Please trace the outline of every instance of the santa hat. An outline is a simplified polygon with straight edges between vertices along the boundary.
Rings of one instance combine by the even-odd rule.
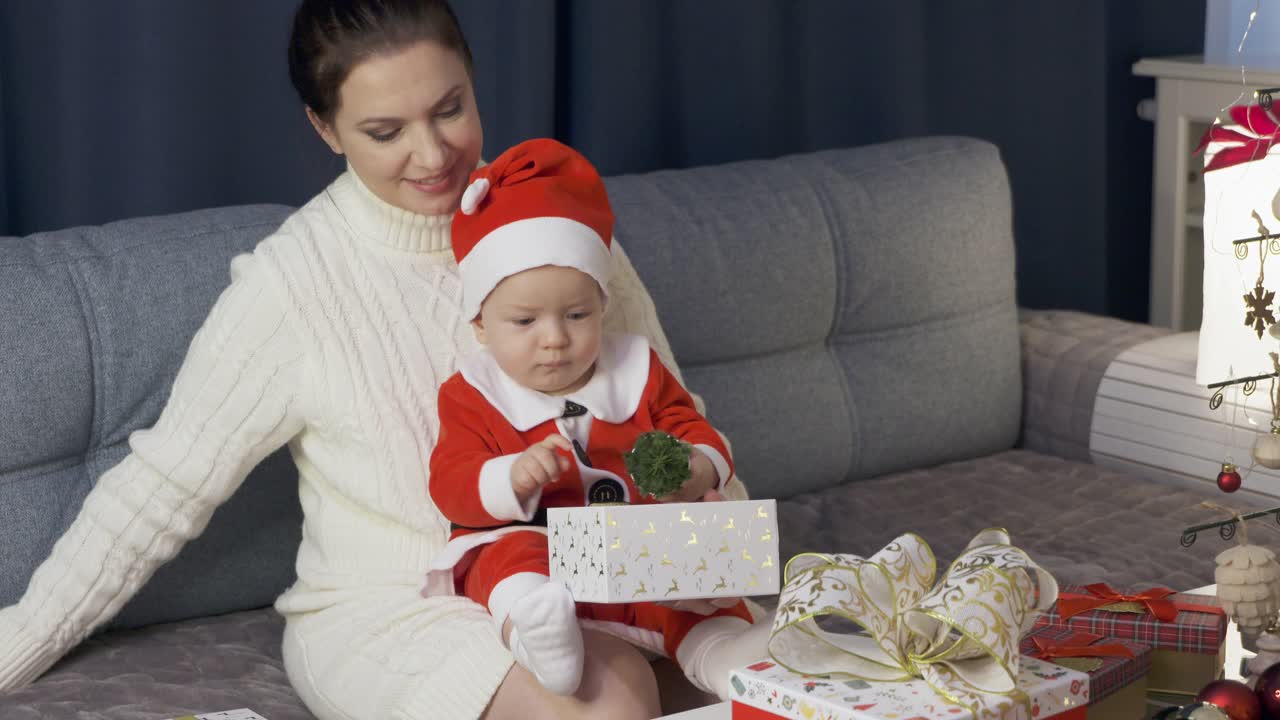
[[[613,266],[610,245],[614,219],[602,180],[596,170],[580,153],[552,139],[533,139],[512,147],[486,166],[474,170],[452,222],[452,244],[463,284],[463,318],[476,318],[482,302],[503,279],[525,270],[548,265],[572,267],[594,278],[605,293]]]

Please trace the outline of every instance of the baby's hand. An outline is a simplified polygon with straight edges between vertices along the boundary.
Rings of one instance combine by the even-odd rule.
[[[661,502],[692,502],[701,500],[710,492],[716,489],[719,485],[719,479],[718,474],[710,458],[695,446],[690,453],[690,476],[677,491],[657,499]]]
[[[559,448],[572,453],[572,446],[568,439],[558,434],[551,434],[522,453],[512,466],[511,475],[511,485],[519,502],[523,505],[542,487],[554,481],[570,467],[570,459],[556,453],[555,449]]]

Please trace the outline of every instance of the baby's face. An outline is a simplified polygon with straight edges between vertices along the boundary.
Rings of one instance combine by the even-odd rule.
[[[472,323],[479,341],[487,346],[504,372],[521,385],[552,395],[568,394],[582,387],[590,378],[599,352],[603,321],[603,299],[600,287],[592,277],[576,269],[557,266],[542,266],[510,276],[497,285],[482,304],[480,316]]]

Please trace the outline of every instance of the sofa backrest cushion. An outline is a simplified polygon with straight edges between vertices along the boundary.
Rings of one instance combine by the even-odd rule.
[[[1011,199],[1005,169],[994,145],[970,138],[931,137],[772,159],[607,179],[619,242],[626,248],[655,301],[687,385],[706,399],[710,420],[729,436],[740,475],[754,495],[780,498],[895,471],[979,456],[1014,446],[1020,425],[1021,375],[1015,292]]]
[[[192,336],[229,280],[229,259],[251,248],[280,225],[291,209],[283,206],[243,206],[128,220],[97,227],[82,227],[18,238],[0,238],[0,467],[0,595],[0,607],[18,600],[34,570],[77,514],[84,497],[99,476],[126,456],[128,434],[155,423]],[[301,528],[295,471],[286,451],[280,451],[261,464],[229,502],[215,513],[206,531],[165,565],[113,621],[113,626],[132,626],[269,605],[292,581]]]

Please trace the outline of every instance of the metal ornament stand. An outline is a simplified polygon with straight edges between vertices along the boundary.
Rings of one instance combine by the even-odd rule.
[[[1280,506],[1219,521],[1192,526],[1183,530],[1180,540],[1181,547],[1189,547],[1195,543],[1198,532],[1215,529],[1224,541],[1231,541],[1237,532],[1237,523],[1274,514],[1276,522],[1280,525]],[[1206,387],[1214,392],[1209,401],[1210,410],[1217,410],[1224,401],[1223,389],[1236,385],[1243,385],[1242,394],[1248,397],[1256,390],[1258,381],[1280,377],[1280,371],[1243,378],[1213,383]],[[1250,243],[1267,243],[1260,248],[1263,258],[1268,252],[1280,256],[1280,236],[1273,235],[1259,223],[1263,235],[1233,241],[1233,250],[1237,259],[1244,260],[1248,258],[1248,247]],[[1254,92],[1263,108],[1269,109],[1273,104],[1272,93],[1280,94],[1280,88],[1267,88]],[[1273,431],[1278,428],[1273,418]]]
[[[1198,532],[1217,528],[1219,536],[1225,541],[1230,541],[1235,537],[1237,529],[1237,523],[1274,514],[1276,522],[1280,525],[1280,506],[1269,509],[1246,514],[1223,521],[1202,524],[1189,527],[1184,530],[1180,539],[1180,546],[1189,547],[1195,543]]]

